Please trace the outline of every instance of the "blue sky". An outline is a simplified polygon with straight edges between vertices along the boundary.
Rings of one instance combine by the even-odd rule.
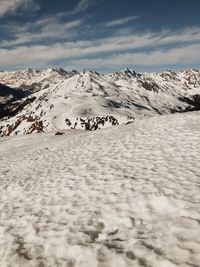
[[[187,68],[200,68],[200,0],[170,0],[166,1],[148,0],[33,0],[0,0],[0,69],[7,70],[23,69],[28,67],[39,68],[56,67],[60,66],[68,70],[75,69],[79,70],[86,69],[92,69],[103,72],[117,71],[126,67],[132,68],[138,71],[161,71],[169,68],[176,70]]]

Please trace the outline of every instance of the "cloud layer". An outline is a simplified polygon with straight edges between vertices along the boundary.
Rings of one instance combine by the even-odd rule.
[[[5,24],[0,24],[0,32],[1,36],[0,43],[0,69],[12,69],[30,67],[45,67],[51,65],[59,65],[69,68],[113,68],[118,69],[125,65],[130,66],[138,65],[141,66],[155,66],[187,64],[192,65],[200,63],[200,55],[196,52],[200,50],[200,27],[191,26],[176,30],[169,29],[153,30],[135,30],[133,26],[142,17],[136,16],[119,17],[113,20],[91,24],[87,16],[84,15],[86,10],[98,1],[93,0],[80,0],[71,11],[69,10],[54,14],[37,17],[33,17],[24,23],[17,23],[10,21]],[[0,17],[28,10],[29,12],[39,10],[39,6],[37,0],[0,0]]]
[[[31,62],[32,64],[47,65],[54,61],[61,60],[68,61],[69,65],[91,68],[107,66],[115,66],[135,64],[148,66],[153,65],[183,64],[190,63],[196,63],[200,62],[200,55],[196,52],[200,50],[200,28],[187,28],[177,32],[161,31],[163,32],[150,32],[143,34],[137,34],[130,36],[120,35],[122,36],[114,36],[97,40],[88,40],[73,42],[54,43],[51,45],[42,45],[20,46],[9,49],[0,49],[1,66],[25,66]],[[65,26],[68,28],[73,27],[81,23],[78,21],[74,21]],[[163,48],[167,45],[176,45],[181,43],[181,46],[176,48]],[[139,48],[144,48],[145,52],[139,52],[135,50]],[[50,36],[53,32],[47,32]],[[196,43],[191,45],[191,41]]]

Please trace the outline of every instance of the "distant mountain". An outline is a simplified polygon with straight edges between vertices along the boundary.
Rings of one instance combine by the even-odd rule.
[[[7,72],[0,72],[0,82],[10,87],[12,87],[16,88],[16,87],[27,90],[32,91],[33,93],[43,89],[49,88],[49,87],[58,83],[62,80],[69,78],[73,76],[78,73],[78,72],[74,70],[70,72],[68,72],[61,68],[50,68],[46,70],[37,70],[29,69],[21,71]]]
[[[150,116],[181,112],[191,111],[200,109],[200,70],[192,70],[192,69],[176,72],[169,70],[162,73],[147,73],[141,74],[129,69],[110,74],[101,74],[94,71],[84,71],[80,73],[76,71],[68,72],[60,68],[40,71],[29,69],[24,71],[12,72],[0,72],[0,82],[10,87],[16,87],[32,93],[29,96],[20,100],[10,104],[7,108],[8,112],[0,122],[0,136],[23,134],[62,129],[74,129],[93,130],[114,125],[131,123],[138,117]]]

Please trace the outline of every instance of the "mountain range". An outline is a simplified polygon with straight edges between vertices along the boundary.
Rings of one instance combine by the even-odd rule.
[[[69,72],[61,68],[53,68],[55,69],[39,70],[27,69],[27,70],[11,72],[0,72],[0,137],[5,136],[71,129],[95,130],[113,125],[124,124],[128,124],[143,117],[198,110],[200,109],[200,70],[189,69],[178,72],[170,70],[160,73],[137,73],[133,70],[125,69],[119,72],[108,74],[102,74],[95,71],[86,71],[78,72],[74,70]]]

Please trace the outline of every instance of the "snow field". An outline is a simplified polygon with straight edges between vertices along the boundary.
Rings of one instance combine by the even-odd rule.
[[[94,132],[68,131],[62,136],[54,136],[53,133],[5,138],[0,139],[0,266],[5,267],[67,266],[94,267],[123,267],[128,266],[173,267],[200,266],[200,156],[199,152],[200,142],[199,111],[198,112],[170,115],[138,120],[130,125],[105,129]]]

